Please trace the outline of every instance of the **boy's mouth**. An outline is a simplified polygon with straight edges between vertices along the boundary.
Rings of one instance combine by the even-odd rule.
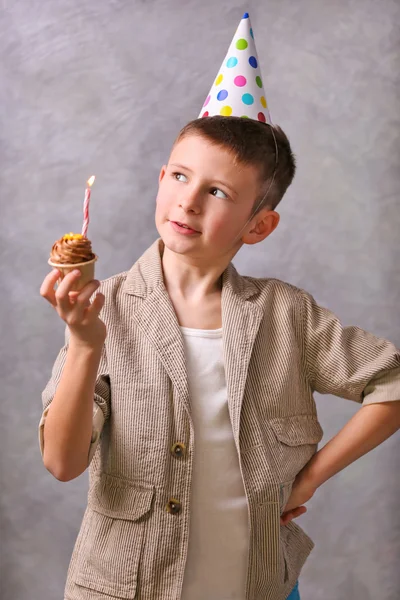
[[[192,228],[188,225],[182,222],[172,221],[170,221],[176,231],[178,231],[182,233],[191,234],[200,233],[200,232]]]

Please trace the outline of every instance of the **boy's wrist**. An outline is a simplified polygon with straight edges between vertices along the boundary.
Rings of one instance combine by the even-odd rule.
[[[81,340],[75,336],[71,332],[69,343],[69,347],[73,350],[81,353],[94,354],[101,354],[102,349],[104,344],[104,341],[89,342]]]
[[[324,479],[322,478],[321,473],[318,473],[318,469],[316,463],[316,459],[318,452],[313,457],[298,474],[297,478],[302,485],[315,491],[324,483]]]

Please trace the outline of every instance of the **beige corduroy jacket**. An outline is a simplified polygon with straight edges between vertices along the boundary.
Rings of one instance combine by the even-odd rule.
[[[109,329],[95,387],[92,446],[88,457],[90,480],[87,506],[70,564],[65,591],[65,600],[179,600],[189,540],[191,475],[195,445],[182,335],[163,280],[160,255],[164,245],[158,239],[130,270],[102,282],[101,290],[107,298],[101,316]],[[294,477],[315,453],[323,433],[317,417],[313,392],[332,394],[364,404],[400,399],[400,352],[392,344],[355,327],[343,327],[333,313],[317,305],[308,293],[281,281],[240,276],[231,263],[223,275],[222,306],[224,354],[230,416],[249,508],[249,555],[246,600],[285,600],[292,589],[314,543],[294,521],[281,527],[279,518],[289,497]],[[52,376],[43,393],[44,411],[38,431],[43,452],[43,425],[63,369],[69,336],[55,363]]]

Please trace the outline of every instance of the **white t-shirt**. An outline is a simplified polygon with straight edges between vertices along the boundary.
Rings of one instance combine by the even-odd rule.
[[[181,327],[185,348],[191,409],[194,426],[194,460],[191,498],[189,546],[181,600],[244,600],[248,558],[248,542],[249,536],[247,503],[228,409],[222,340],[222,329],[212,330],[200,330]]]

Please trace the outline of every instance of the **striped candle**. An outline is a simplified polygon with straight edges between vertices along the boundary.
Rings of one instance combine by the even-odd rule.
[[[91,192],[91,188],[95,180],[95,176],[91,176],[87,182],[87,186],[85,192],[84,202],[83,209],[83,220],[82,235],[87,238],[87,231],[89,223],[89,207]]]

